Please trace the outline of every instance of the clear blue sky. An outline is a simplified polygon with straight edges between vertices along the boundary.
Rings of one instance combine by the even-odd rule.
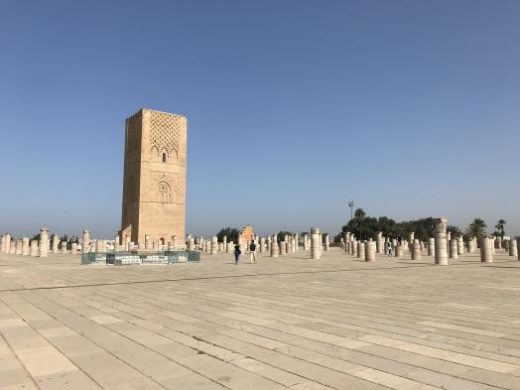
[[[119,227],[121,215],[124,119],[142,107],[183,114],[189,118],[187,230],[194,234],[214,234],[220,227],[252,224],[262,234],[284,229],[301,232],[314,225],[335,234],[348,217],[347,199],[352,199],[371,216],[385,215],[400,220],[442,215],[463,228],[475,217],[482,217],[491,227],[500,217],[508,220],[507,233],[520,233],[520,0],[372,1],[265,0],[261,1],[44,1],[0,0],[0,230],[29,235],[45,225],[60,233],[76,234],[89,227],[95,237],[112,237]]]

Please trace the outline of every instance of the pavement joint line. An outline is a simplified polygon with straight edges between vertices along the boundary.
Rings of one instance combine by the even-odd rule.
[[[380,319],[372,317],[367,314],[363,314],[361,315],[368,318],[368,322],[372,324],[379,325]],[[379,332],[388,332],[383,329],[377,327],[371,326],[367,326],[367,328],[372,329]],[[216,302],[221,302],[212,297],[204,294],[204,299]],[[404,333],[395,333],[401,336],[414,339],[414,337],[408,334]],[[273,314],[274,309],[263,309],[263,312],[269,314]],[[460,339],[469,342],[474,341],[470,338],[467,338],[460,336],[457,337]],[[245,304],[233,302],[241,308],[248,308]],[[290,315],[293,316],[301,317],[301,314],[293,313],[291,311]],[[319,311],[314,311],[314,313],[319,314],[324,314],[324,311],[317,310]],[[454,352],[463,353],[458,351],[457,351],[446,348],[440,348],[450,351]],[[348,312],[340,311],[344,316],[351,314]],[[502,338],[500,339],[506,340],[510,340],[518,342],[518,340]],[[479,342],[483,344],[494,345],[487,342],[483,342]],[[507,356],[516,357],[516,356],[504,354],[502,355]],[[404,329],[413,330],[413,328],[403,328]],[[339,326],[330,324],[326,326]],[[316,323],[321,323],[321,321],[316,321]],[[473,356],[481,357],[483,356],[474,355]],[[330,322],[334,322],[335,321],[326,320]],[[352,325],[354,326],[361,327],[358,325]],[[398,332],[395,329],[394,332]],[[415,342],[413,341],[407,341],[410,342]],[[279,304],[282,306],[284,304]],[[441,347],[434,347],[439,348]]]
[[[271,276],[290,275],[318,274],[325,273],[348,272],[359,272],[387,270],[397,270],[413,268],[424,268],[435,267],[437,264],[429,264],[421,263],[421,264],[405,266],[356,269],[341,269],[331,270],[311,271],[289,272],[262,273],[256,274],[229,275],[221,276],[214,276],[198,277],[175,279],[165,279],[108,283],[98,283],[74,285],[60,286],[27,287],[16,289],[0,289],[0,293],[5,292],[31,291],[82,288],[122,285],[157,283],[163,283],[189,281],[204,280],[229,279],[239,278]],[[468,264],[452,264],[448,267],[459,266],[463,266],[480,265],[480,262],[468,262]],[[498,267],[489,265],[485,265],[480,268],[489,268],[498,269],[506,267]],[[438,266],[441,268],[449,268],[445,266]],[[517,267],[508,267],[511,268],[520,269]]]
[[[0,300],[12,311],[25,321],[25,323],[36,333],[43,338],[58,351],[69,360],[73,363],[76,368],[82,372],[90,379],[101,388],[104,387],[99,383],[92,377],[80,367],[73,362],[67,355],[63,353],[61,349],[56,346],[52,341],[45,337],[35,328],[31,325],[30,321],[25,320],[19,313],[0,297]],[[38,309],[37,310],[41,311],[41,309],[35,306],[22,297],[18,295],[15,296],[27,304]],[[63,325],[60,321],[58,321],[54,318],[48,313],[45,314],[47,315]],[[29,374],[30,378],[35,382],[34,378]],[[38,389],[41,387],[37,385]],[[26,371],[25,365],[24,368]]]
[[[27,376],[35,386],[37,389],[41,389],[39,385],[38,385],[36,381],[28,371],[24,364],[21,361],[17,354],[15,353],[10,344],[3,334],[0,331],[0,336],[4,341],[4,342],[7,346],[20,365]],[[3,303],[7,306],[5,302]]]
[[[406,379],[410,379],[408,377],[383,370],[372,367],[368,365],[352,361],[322,352],[311,349],[301,347],[288,341],[278,341],[289,346],[295,346],[299,348],[306,349],[334,358],[348,362],[361,365],[362,366],[396,376]],[[308,362],[307,361],[295,356],[287,354],[276,349],[272,349],[242,340],[244,343],[248,343],[254,346],[279,353],[288,357]],[[489,384],[489,383],[482,382],[472,379],[465,378],[458,376],[455,377],[465,381],[469,381],[487,386],[493,386],[496,388],[507,389],[507,388]],[[408,363],[400,362],[403,364],[427,370],[432,372],[454,377],[453,375],[447,373],[426,368],[427,367],[418,366]],[[131,313],[119,307],[112,307],[130,316],[147,321],[147,319],[134,313]],[[234,319],[236,321],[243,322],[250,326],[257,327],[261,327],[281,332],[282,331],[266,326],[252,324],[246,321]],[[313,364],[342,373],[346,375],[350,375],[360,379],[364,379],[363,378],[341,371],[335,369],[327,366],[323,366],[317,363],[311,362]],[[141,310],[140,308],[128,302],[123,302],[111,296],[109,297],[116,302],[125,304],[128,306]],[[365,351],[357,351],[380,359],[391,360],[391,359]],[[166,328],[180,333],[190,337],[194,337],[188,333],[172,328],[167,325],[162,325]],[[258,336],[254,333],[240,328],[230,327],[233,329],[238,330],[251,335]],[[221,348],[228,349],[226,348],[202,339],[202,341],[215,345]],[[206,319],[204,321],[218,325],[220,323]],[[213,316],[222,317],[219,315],[214,313],[203,311]],[[107,298],[107,297],[98,293],[93,293],[101,298]],[[430,384],[411,379],[419,384],[421,383],[426,385]],[[216,331],[217,334],[221,334],[225,336],[225,334],[220,331]],[[453,362],[442,359],[438,359],[452,363]],[[81,297],[84,299],[91,299],[87,297]],[[282,332],[290,336],[292,334],[288,333]],[[325,344],[329,344],[325,341],[321,342]],[[317,340],[308,339],[315,342]],[[254,360],[259,360],[253,357],[252,357]],[[317,379],[309,379],[313,381]],[[264,363],[269,365],[269,363],[263,362]],[[202,327],[201,330],[205,330]],[[306,338],[308,337],[302,336],[302,337]]]
[[[296,356],[290,355],[280,351],[242,340],[240,341],[259,348],[262,348],[268,351],[279,353],[290,358],[294,359],[322,367],[326,369],[338,372],[344,375],[353,377],[359,380],[363,380],[372,383],[379,384],[377,383],[350,373],[346,372],[314,362],[308,361]],[[255,360],[272,367],[280,369],[293,375],[299,376],[310,381],[315,382],[328,387],[333,387],[329,384],[321,383],[315,378],[305,377],[301,375],[276,366],[271,365],[270,363],[251,356],[244,355],[244,357],[248,357]],[[171,330],[192,338],[232,352],[232,350],[197,336],[194,336],[186,332],[172,328],[167,325],[162,325],[167,329]],[[404,379],[409,379],[409,378],[389,372],[371,367],[367,365],[348,361],[348,360],[338,358],[331,355],[323,354],[328,356],[351,363],[357,364],[367,368],[383,372],[391,375],[398,376]],[[116,308],[121,312],[125,313],[129,316],[142,320],[147,321],[147,319],[136,314],[128,312],[120,308]],[[169,339],[171,338],[151,330],[149,331],[160,335]],[[223,359],[204,352],[204,353],[223,361]],[[86,304],[98,310],[102,310],[93,305]],[[136,306],[131,305],[127,303],[128,306],[131,306],[139,310],[142,310]],[[216,331],[215,334],[219,334],[224,335],[226,334]],[[413,380],[419,384],[428,384]],[[208,320],[208,322],[219,325],[219,324]],[[125,303],[112,298],[116,302]],[[102,297],[104,296],[94,293],[94,294]],[[252,333],[244,331],[245,333],[252,334]],[[91,298],[86,298],[88,302]],[[180,342],[173,339],[173,341]],[[81,298],[85,300],[85,297]],[[104,311],[106,313],[110,312]],[[292,345],[287,343],[286,343],[288,345]]]
[[[173,362],[178,365],[215,383],[227,389],[232,390],[231,388],[189,367],[179,362],[174,360],[160,352],[150,348],[143,344],[132,339],[121,333],[117,332],[103,324],[97,324],[108,330],[117,334],[121,337],[127,340],[137,344]],[[94,344],[126,365],[133,368],[133,369],[144,377],[152,381],[157,384],[162,388],[167,389],[167,388],[148,375],[140,371],[138,367],[136,367],[122,359],[87,336],[81,333],[80,334]],[[67,307],[55,300],[50,300],[48,297],[42,296],[44,299],[62,307],[67,311],[71,312],[89,321],[89,318],[84,315],[73,310]],[[188,346],[188,347],[198,351],[197,349]],[[204,354],[215,357],[205,352]],[[62,322],[51,316],[60,323]],[[30,304],[34,306],[32,303],[28,302]],[[48,315],[52,316],[49,312]]]
[[[81,336],[87,338],[90,342],[106,352],[108,354],[120,361],[124,364],[133,368],[137,372],[144,377],[148,379],[162,388],[166,389],[167,388],[157,382],[152,378],[143,373],[137,368],[133,366],[129,363],[121,359],[110,351],[106,349],[93,340],[83,334],[78,332]],[[37,307],[31,302],[22,297],[17,295],[17,297],[33,307]],[[46,312],[47,315],[56,321],[64,325],[66,325],[59,320],[50,313]],[[45,338],[52,346],[62,353],[60,349],[56,346],[49,339]],[[99,383],[92,378],[91,379],[102,388],[106,388],[102,385],[98,384]],[[71,360],[71,361],[79,370],[84,371]],[[88,318],[78,313],[82,317],[88,319]],[[86,372],[85,374],[90,378],[90,376]],[[52,301],[52,303],[56,304],[56,301]],[[59,303],[61,307],[65,307]],[[44,299],[50,300],[49,299],[44,297]],[[65,309],[70,311],[67,307]]]

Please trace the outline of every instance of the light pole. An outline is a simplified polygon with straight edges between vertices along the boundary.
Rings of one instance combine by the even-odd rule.
[[[351,220],[353,219],[353,215],[354,201],[348,201],[348,207],[350,208],[351,214]]]

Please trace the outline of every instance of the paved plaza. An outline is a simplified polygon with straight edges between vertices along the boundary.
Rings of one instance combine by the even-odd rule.
[[[1,254],[0,262],[0,389],[256,389],[320,390],[325,389],[520,389],[520,262],[500,251],[491,264],[482,264],[478,253],[462,255],[449,266],[434,266],[432,258],[423,255],[422,260],[411,261],[408,253],[398,261],[378,255],[376,263],[366,263],[333,247],[318,260],[310,260],[308,253],[301,251],[277,258],[260,255],[258,264],[250,265],[247,258],[236,267],[230,255],[203,256],[200,263],[165,266],[80,266],[80,256],[52,255],[45,259]]]

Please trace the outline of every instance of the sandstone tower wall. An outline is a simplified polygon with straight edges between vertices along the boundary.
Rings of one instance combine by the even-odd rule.
[[[153,240],[167,243],[174,236],[184,239],[185,229],[186,169],[187,165],[187,117],[148,109],[143,109],[126,120],[125,141],[125,151],[121,239],[127,236],[134,242],[144,242],[146,234]]]

